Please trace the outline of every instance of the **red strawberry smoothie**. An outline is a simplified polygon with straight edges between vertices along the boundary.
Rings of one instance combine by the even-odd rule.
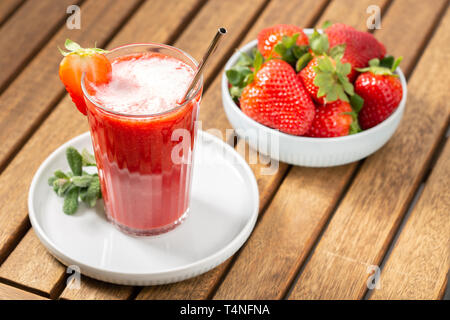
[[[189,208],[192,158],[195,136],[194,124],[197,117],[201,93],[200,92],[190,101],[183,104],[179,103],[193,78],[194,72],[192,67],[178,58],[155,52],[125,54],[111,59],[112,77],[109,83],[97,86],[87,83],[86,90],[90,96],[85,98],[87,105],[87,111],[107,217],[123,231],[137,235],[152,235],[170,230],[181,222]],[[173,138],[172,133],[177,129],[184,129],[190,138]],[[172,153],[174,146],[176,155],[175,162]]]

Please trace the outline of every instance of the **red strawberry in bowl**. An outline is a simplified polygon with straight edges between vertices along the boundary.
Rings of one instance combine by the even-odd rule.
[[[79,111],[85,115],[86,115],[86,106],[81,86],[81,79],[84,72],[88,81],[97,85],[109,82],[111,78],[111,62],[102,54],[107,51],[97,48],[82,48],[76,43],[68,39],[65,41],[65,46],[68,52],[60,50],[64,57],[59,66],[59,76],[65,87]]]
[[[397,75],[393,73],[401,61],[401,57],[393,63],[391,67],[383,66],[385,60],[380,64],[379,59],[374,59],[369,62],[369,67],[357,70],[362,72],[355,81],[355,92],[365,100],[359,114],[359,121],[362,129],[368,129],[373,127],[385,120],[392,114],[399,105],[402,98],[403,92],[401,82]]]
[[[348,78],[352,68],[349,63],[342,63],[342,58],[346,45],[342,44],[330,48],[327,36],[315,30],[310,39],[311,52],[306,54],[297,61],[296,68],[299,73],[298,75],[301,80],[314,101],[321,105],[335,101],[339,99],[343,101],[349,101],[348,96],[354,95],[353,87]]]
[[[282,24],[278,24],[260,31],[257,37],[258,41],[258,49],[264,58],[275,57],[279,57],[283,55],[275,51],[275,46],[283,40],[283,37],[288,38],[295,36],[295,44],[299,46],[308,45],[308,38],[305,34],[302,29],[294,25]]]
[[[302,135],[306,133],[309,128],[314,117],[315,108],[313,103],[300,80],[298,79],[294,70],[287,62],[277,59],[273,59],[266,62],[262,65],[260,70],[256,70],[253,81],[243,89],[240,99],[240,105],[243,112],[256,121],[269,127],[277,129],[285,133],[296,135]]]
[[[298,74],[299,77],[312,98],[317,103],[321,105],[333,102],[339,99],[344,101],[348,101],[347,95],[354,95],[353,85],[349,81],[347,77],[351,70],[351,66],[347,63],[343,65],[340,61],[336,61],[332,58],[327,56],[320,56],[318,57],[314,57]]]
[[[314,119],[309,130],[305,135],[311,137],[336,137],[343,136],[359,132],[360,130],[358,125],[356,113],[352,109],[349,103],[341,100],[337,100],[332,103],[322,106],[317,107]]]
[[[330,47],[346,43],[345,53],[342,58],[342,63],[350,63],[352,66],[352,71],[348,77],[352,83],[357,75],[355,68],[361,68],[366,66],[370,60],[375,58],[382,59],[386,54],[386,50],[383,44],[378,41],[373,35],[367,32],[359,31],[350,26],[340,23],[336,23],[325,29],[325,32],[328,37]]]

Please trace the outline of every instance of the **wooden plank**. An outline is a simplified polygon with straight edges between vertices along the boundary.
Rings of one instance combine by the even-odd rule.
[[[64,25],[38,54],[34,58],[25,69],[9,86],[0,97],[0,140],[2,144],[0,151],[0,171],[4,167],[9,158],[20,146],[29,134],[48,113],[53,106],[62,96],[65,91],[58,74],[58,67],[62,56],[56,48],[63,45],[66,37],[86,45],[94,45],[95,40],[100,47],[106,42],[138,3],[140,0],[125,1],[121,4],[116,1],[107,0],[105,1],[87,1],[81,6],[82,14],[82,29],[76,29],[70,30]],[[15,56],[8,52],[7,56]],[[26,7],[22,5],[21,9]]]
[[[166,285],[146,287],[143,288],[136,298],[138,300],[163,300],[167,299],[180,300],[193,300],[208,299],[212,293],[218,280],[224,273],[231,263],[231,257],[221,265],[206,273],[197,277],[180,282]]]
[[[344,183],[351,173],[348,166],[338,168],[318,170],[312,169],[295,170],[290,172],[280,187],[273,200],[241,253],[214,297],[216,299],[281,299],[292,280],[298,267],[305,257],[326,221],[333,208],[333,204],[338,200],[341,191],[345,187]],[[330,171],[339,171],[339,174],[330,174]],[[329,191],[327,186],[334,186]]]
[[[256,17],[259,11],[263,7],[266,0],[255,0],[251,2],[247,2],[239,0],[230,0],[226,1],[218,0],[210,0],[205,5],[192,22],[188,25],[174,45],[190,54],[199,61],[202,57],[218,28],[223,26],[227,28],[228,32],[215,52],[211,57],[203,73],[204,79],[204,83],[207,84],[212,80],[212,75],[217,72],[236,43],[247,30],[249,26]]]
[[[3,176],[7,177],[17,172],[30,178],[24,180],[24,184],[14,186],[15,191],[11,191],[11,187],[6,187],[7,184],[13,181],[8,178],[5,178],[5,191],[0,192],[0,198],[5,194],[17,193],[20,189],[26,189],[32,176],[38,165],[44,158],[34,159],[33,163],[28,168],[24,168],[24,163],[25,159],[31,159],[40,149],[39,154],[45,155],[69,138],[82,132],[87,130],[87,125],[84,118],[77,114],[69,99],[65,99],[59,105],[15,158],[0,177],[0,181],[3,180]],[[196,9],[195,2],[188,3],[187,1],[180,2],[175,0],[171,11],[166,10],[167,16],[162,16],[160,12],[154,11],[147,8],[146,12],[155,14],[152,20],[148,15],[139,14],[133,17],[113,41],[112,45],[133,41],[148,35],[148,29],[137,27],[148,24],[149,20],[153,22],[154,28],[160,27],[162,21],[166,21],[171,18],[180,17],[189,13],[189,9]],[[11,239],[17,233],[17,229],[22,223],[26,222],[26,211],[25,207],[20,208],[21,215],[17,213],[17,207],[13,208],[5,208],[5,213],[17,220],[16,224],[8,223],[5,229],[10,235]],[[42,284],[46,291],[52,291],[56,283],[51,279],[43,278],[41,278]],[[155,38],[151,41],[161,42],[165,42],[169,41],[170,33],[156,33],[166,38]],[[23,255],[26,253],[21,249],[23,244],[19,244],[17,248],[13,251],[12,255]],[[251,12],[257,9],[254,4],[248,3],[247,12]],[[205,39],[204,43],[207,43],[209,39],[209,31],[205,30],[203,34]],[[16,274],[8,274],[8,278],[12,280],[18,277]],[[203,48],[199,46],[194,52],[200,55]],[[34,259],[27,263],[40,264],[39,259]],[[206,6],[201,10],[215,10],[214,6],[207,8]],[[215,11],[211,11],[210,17],[220,13]],[[190,37],[191,33],[183,33],[183,37]],[[72,296],[77,293],[83,294],[87,291],[76,291]],[[128,291],[125,291],[123,298],[128,297]],[[173,31],[178,30],[177,25],[173,25]],[[54,132],[62,132],[56,137]],[[55,269],[58,263],[54,261]],[[176,21],[183,22],[183,18]],[[237,22],[233,22],[238,29]],[[9,221],[10,216],[4,221]],[[224,17],[225,22],[229,21]],[[35,245],[39,245],[36,240]],[[22,283],[26,280],[21,279]],[[140,32],[140,35],[135,32]]]
[[[46,300],[45,298],[29,292],[15,288],[15,287],[10,286],[0,283],[0,300]]]
[[[205,274],[195,278],[178,283],[165,286],[147,287],[142,290],[137,297],[139,299],[205,299],[209,297],[229,266],[231,259],[230,259],[217,268]],[[244,44],[255,37],[258,31],[267,26],[282,22],[287,23],[297,23],[300,21],[307,25],[311,25],[314,21],[313,20],[324,4],[324,2],[308,0],[309,1],[272,1],[265,9],[262,15],[256,22],[240,45]],[[219,118],[224,120],[225,118],[221,103],[219,82],[221,75],[220,73],[207,92],[202,103],[200,114],[200,119],[203,119],[203,129],[212,128],[225,128],[224,121],[216,120]],[[260,192],[264,186],[259,185]],[[270,187],[264,189],[269,191]],[[262,204],[260,208],[265,207]]]
[[[127,299],[131,296],[133,292],[133,288],[129,286],[114,285],[107,283],[99,281],[87,277],[81,276],[81,284],[79,288],[72,288],[66,287],[60,296],[61,299],[76,300],[120,300]]]
[[[15,10],[25,1],[23,0],[2,0],[4,1],[0,1],[0,26],[7,19],[14,14]]]
[[[380,288],[373,291],[372,299],[438,299],[442,298],[446,285],[448,272],[450,268],[450,153],[450,143],[448,140],[431,174],[420,197],[399,237],[387,262],[381,273]]]
[[[344,23],[352,26],[360,30],[367,30],[366,21],[369,16],[366,11],[370,5],[375,5],[379,7],[382,13],[385,6],[391,1],[371,1],[365,0],[354,9],[352,7],[356,4],[354,0],[334,0],[329,5],[326,10],[320,18],[317,24],[319,28],[325,21],[329,21],[333,23]],[[342,10],[342,8],[352,8],[351,10]]]
[[[66,15],[66,9],[69,5],[79,3],[79,1],[68,0],[54,1],[45,0],[41,1],[29,1],[19,8],[15,15],[4,24],[0,29],[0,55],[2,58],[0,61],[0,91],[8,81],[14,77],[22,66],[31,58],[33,53],[42,46],[42,42],[52,34],[57,26],[61,24],[63,19]]]
[[[422,57],[408,85],[408,101],[404,117],[398,131],[387,145],[365,161],[348,192],[333,217],[327,229],[292,291],[290,299],[351,299],[362,298],[366,291],[368,278],[373,270],[378,266],[423,175],[439,139],[445,131],[450,110],[447,103],[450,94],[446,87],[450,80],[447,64],[442,63],[450,58],[448,48],[443,50],[442,44],[448,47],[450,36],[447,31],[450,26],[450,10],[447,9],[445,16]],[[404,8],[403,14],[410,16],[419,16],[412,9],[421,7],[419,2],[408,1],[408,6]],[[399,32],[397,39],[400,44],[403,34]],[[443,7],[437,5],[433,7],[438,11]],[[419,30],[409,30],[420,36]],[[394,28],[391,32],[397,32]]]
[[[44,294],[48,294],[53,298],[54,292],[48,288],[47,283],[61,283],[64,279],[66,267],[59,263],[54,264],[54,257],[41,245],[35,245],[39,242],[33,230],[30,229],[21,241],[21,250],[9,256],[7,260],[0,266],[0,277],[37,290]],[[34,261],[39,261],[39,263],[26,263],[30,259]]]
[[[278,252],[279,246],[284,245],[275,238],[271,240],[266,240],[265,246],[258,251],[261,269],[268,273],[263,275],[266,282],[262,283],[257,277],[262,277],[263,271],[253,274],[246,266],[246,261],[256,254],[254,250],[244,249],[223,284],[219,287],[216,298],[269,298],[282,297],[285,291],[284,285],[289,285],[289,281],[304,261],[305,255],[311,248],[313,243],[312,239],[317,233],[316,226],[310,226],[306,231],[310,233],[308,238],[304,236],[305,242],[298,242],[297,258],[287,262],[280,259],[269,260],[266,252]],[[301,206],[303,215],[310,215],[314,217],[321,223],[326,221],[330,212],[328,208],[336,206],[336,199],[340,199],[336,192],[342,195],[342,186],[346,185],[356,168],[356,164],[351,164],[341,168],[317,169],[294,167],[289,173],[284,183],[290,183],[292,174],[303,180],[303,188],[317,185],[316,178],[313,174],[309,174],[308,170],[321,171],[326,170],[327,174],[322,177],[325,181],[336,181],[332,184],[323,184],[324,189],[322,193],[326,195],[331,203],[324,204],[320,207],[304,207],[303,202],[308,203],[307,199],[300,202],[286,191],[286,195],[281,200],[277,200],[277,194],[274,200],[275,204],[270,206],[264,216],[271,215],[285,217],[281,219],[263,219],[260,223],[266,225],[257,231],[262,233],[261,238],[274,227],[273,223],[284,224],[285,220],[294,219]],[[407,52],[414,53],[421,49],[420,45],[433,25],[431,20],[421,25],[413,26],[408,30],[398,30],[397,39],[383,39],[383,34],[376,36],[385,43],[388,48],[396,46]],[[338,5],[347,3],[344,1],[338,1],[330,4],[320,21],[333,20],[325,15],[329,12],[336,17],[343,16],[354,17],[360,21],[359,29],[365,28],[365,19],[358,18],[358,15],[352,14],[343,6],[340,10]],[[390,9],[384,20],[385,24],[395,21],[405,19],[412,14],[418,14],[422,10],[420,2],[410,2],[410,9],[403,11],[393,10],[394,14],[389,15]],[[234,290],[242,277],[248,278],[253,276],[255,280],[246,282],[250,288],[241,288],[235,296]],[[282,273],[288,278],[285,282],[280,281],[280,286],[277,292],[269,280],[280,277]],[[402,66],[408,73],[412,68],[411,59]],[[369,2],[367,2],[360,8],[351,7],[358,12],[364,12]],[[411,34],[415,36],[417,45],[409,43]],[[441,7],[437,6],[433,16],[437,16]],[[256,230],[247,245],[249,246],[255,236]],[[278,208],[284,208],[287,212],[280,213]],[[316,190],[311,190],[312,194],[321,194]],[[356,26],[355,21],[345,21]],[[260,247],[259,243],[255,240],[255,247]],[[291,248],[290,243],[286,243],[286,248]],[[271,268],[264,269],[265,263]],[[382,9],[385,3],[378,4]],[[279,204],[286,201],[284,207]],[[288,189],[280,188],[279,192]],[[326,215],[321,219],[316,217]]]

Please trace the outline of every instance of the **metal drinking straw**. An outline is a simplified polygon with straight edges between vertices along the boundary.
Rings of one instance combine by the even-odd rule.
[[[199,64],[196,72],[191,83],[184,96],[183,101],[189,100],[188,99],[190,94],[193,89],[197,84],[202,74],[202,70],[203,70],[209,57],[214,51],[218,45],[220,41],[227,32],[226,28],[222,27],[220,27],[217,32],[209,46],[209,47]]]

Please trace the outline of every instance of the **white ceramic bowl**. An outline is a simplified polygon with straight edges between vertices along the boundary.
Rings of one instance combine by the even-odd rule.
[[[383,146],[391,137],[398,127],[405,108],[407,93],[406,81],[401,70],[397,68],[396,73],[400,76],[403,92],[402,99],[398,107],[386,120],[374,127],[353,135],[331,138],[314,138],[290,135],[260,124],[243,113],[230,96],[228,88],[228,82],[224,71],[222,78],[222,101],[227,116],[239,137],[246,140],[250,146],[263,154],[268,155],[274,159],[291,164],[310,167],[326,167],[342,165],[357,161],[370,155]],[[250,53],[257,44],[257,39],[245,45],[230,58],[225,67],[225,71],[234,66],[242,52]],[[306,34],[310,34],[313,29],[304,29]]]

